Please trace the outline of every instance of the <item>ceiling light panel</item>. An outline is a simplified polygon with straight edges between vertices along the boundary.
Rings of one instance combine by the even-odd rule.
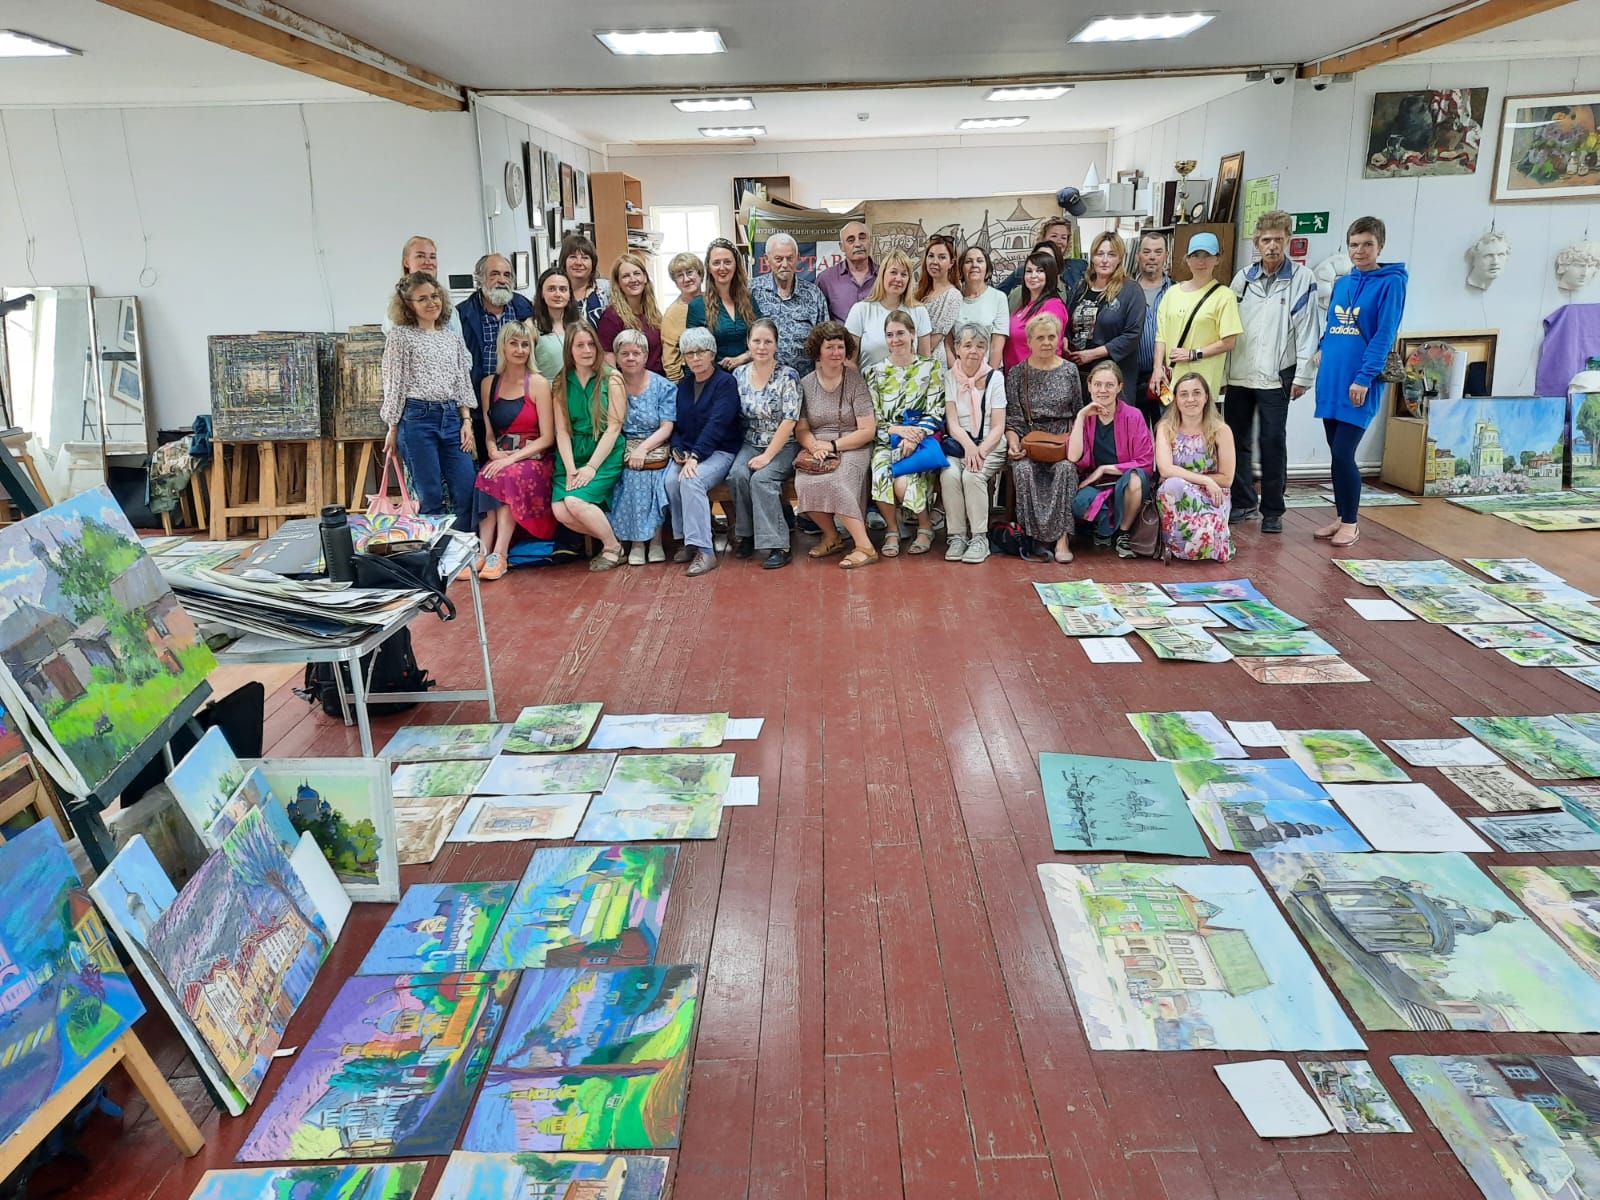
[[[1072,84],[1032,86],[1002,87],[993,89],[985,99],[991,102],[1011,102],[1033,100],[1055,100],[1074,89]]]
[[[1217,14],[1206,12],[1190,13],[1099,17],[1090,21],[1071,41],[1080,43],[1141,41],[1171,39],[1185,37],[1209,23]]]
[[[1026,116],[1007,116],[1009,117],[971,118],[963,120],[958,124],[957,129],[961,131],[976,131],[1013,128],[1026,123],[1030,118]]]
[[[671,104],[681,112],[688,113],[738,111],[751,111],[756,107],[751,96],[725,96],[723,97],[699,97],[675,99]]]
[[[83,53],[77,49],[42,39],[14,30],[0,30],[0,58],[27,58],[77,56]]]
[[[767,131],[766,126],[756,125],[749,126],[701,127],[699,131],[701,135],[710,138],[751,138],[766,135]]]
[[[699,55],[725,52],[726,47],[720,34],[717,30],[694,30],[620,31],[595,32],[595,36],[613,54],[625,56],[646,55]]]

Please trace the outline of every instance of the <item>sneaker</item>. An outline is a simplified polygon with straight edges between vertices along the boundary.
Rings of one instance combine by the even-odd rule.
[[[887,528],[887,522],[883,516],[875,507],[868,511],[865,520],[866,527],[871,530],[882,530]]]
[[[1114,544],[1117,555],[1122,558],[1132,558],[1136,556],[1131,543],[1131,536],[1127,531],[1116,534]]]
[[[1281,534],[1283,527],[1282,516],[1263,516],[1261,523],[1261,530],[1264,533],[1275,534]]]
[[[662,563],[666,561],[666,556],[664,548],[659,541],[652,541],[649,546],[646,557],[647,563]]]
[[[1248,508],[1236,509],[1230,514],[1229,524],[1236,524],[1246,522],[1258,518],[1260,514],[1260,509],[1254,505]]]
[[[737,547],[735,551],[735,557],[746,560],[755,554],[755,542],[753,537],[740,537],[737,542]]]
[[[962,563],[973,564],[982,563],[989,557],[990,549],[987,535],[980,534],[975,536],[968,542],[961,559]]]
[[[500,579],[506,572],[507,566],[502,557],[499,553],[492,553],[486,556],[483,567],[479,572],[480,580],[490,581]]]
[[[1093,539],[1093,545],[1099,549],[1109,548],[1113,545],[1114,541],[1113,537],[1109,535],[1094,534]]]
[[[945,561],[961,561],[969,543],[965,538],[952,535],[948,538],[947,549],[945,556]]]
[[[644,543],[640,542],[635,542],[630,549],[628,557],[628,564],[631,566],[644,565],[646,562],[646,547]]]

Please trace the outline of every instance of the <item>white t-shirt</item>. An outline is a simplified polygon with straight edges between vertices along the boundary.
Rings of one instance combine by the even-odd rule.
[[[1010,321],[1009,307],[1005,295],[993,287],[988,287],[974,299],[963,294],[957,324],[972,323],[986,329],[990,335],[1009,335]]]
[[[892,311],[879,302],[861,301],[853,305],[846,319],[846,328],[860,340],[859,365],[863,372],[869,367],[889,357],[885,331],[885,320]],[[905,309],[913,319],[915,337],[919,339],[931,333],[931,324],[926,307],[919,304]]]
[[[998,368],[989,370],[985,383],[980,420],[976,426],[971,418],[970,401],[962,396],[959,382],[952,371],[945,371],[945,400],[947,405],[954,405],[959,424],[976,440],[980,441],[994,430],[989,415],[998,410],[1003,412],[1007,407],[1004,371]],[[999,423],[1004,424],[1003,415]]]

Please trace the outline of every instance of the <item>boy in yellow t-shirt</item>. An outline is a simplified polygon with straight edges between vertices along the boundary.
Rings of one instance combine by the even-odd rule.
[[[1206,378],[1213,398],[1220,406],[1226,375],[1227,355],[1243,330],[1237,300],[1231,288],[1213,279],[1221,248],[1215,235],[1206,231],[1191,237],[1185,257],[1192,277],[1167,289],[1157,314],[1157,332],[1151,388],[1161,393],[1180,377],[1194,370]]]

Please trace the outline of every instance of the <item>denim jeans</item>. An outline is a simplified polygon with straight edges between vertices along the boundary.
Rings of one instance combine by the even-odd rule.
[[[753,538],[756,549],[764,551],[789,548],[790,533],[783,511],[783,484],[794,475],[794,464],[799,445],[791,438],[766,466],[753,473],[747,465],[751,459],[765,452],[765,445],[758,447],[744,444],[726,477],[735,503],[735,536]]]
[[[1331,418],[1324,418],[1323,422],[1331,456],[1331,470],[1336,509],[1340,521],[1349,524],[1357,523],[1362,482],[1356,459],[1357,449],[1366,432],[1365,427]]]
[[[709,553],[714,549],[710,509],[707,493],[725,479],[734,461],[734,453],[726,451],[717,451],[699,462],[694,477],[682,478],[680,465],[675,462],[667,467],[665,485],[671,510],[673,533],[689,547]]]
[[[471,531],[476,471],[472,458],[461,448],[462,419],[454,403],[407,399],[398,427],[397,442],[412,479],[421,513],[432,515],[446,513],[446,487],[455,517],[455,529]]]

